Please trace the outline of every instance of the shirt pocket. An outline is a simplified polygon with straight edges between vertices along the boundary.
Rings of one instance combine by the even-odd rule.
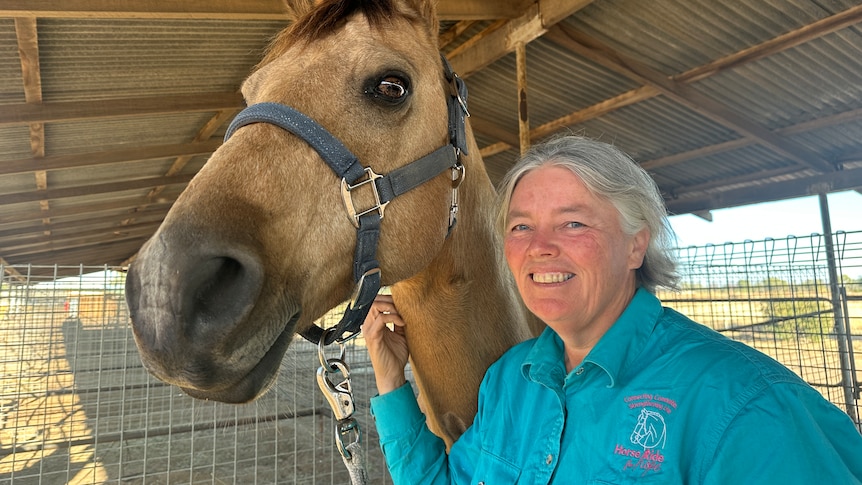
[[[519,467],[483,449],[480,455],[471,481],[471,485],[500,485],[515,484],[520,476],[521,471]]]

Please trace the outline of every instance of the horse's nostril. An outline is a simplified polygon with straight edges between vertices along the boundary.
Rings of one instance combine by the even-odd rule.
[[[198,264],[193,271],[184,295],[182,308],[184,319],[190,325],[187,329],[193,336],[211,332],[219,334],[230,332],[233,327],[244,318],[258,296],[262,283],[262,271],[255,260],[241,261],[232,257],[221,256],[210,258]]]

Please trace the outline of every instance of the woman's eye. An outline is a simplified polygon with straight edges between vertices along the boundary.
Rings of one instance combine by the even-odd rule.
[[[525,224],[517,224],[512,227],[511,231],[514,232],[527,230],[530,227]]]
[[[404,101],[407,97],[409,93],[409,83],[405,78],[394,75],[388,75],[378,80],[374,86],[366,90],[366,94],[377,100],[391,104],[398,104]]]
[[[579,228],[584,226],[584,224],[575,221],[571,221],[571,222],[566,223],[566,226],[570,228]]]

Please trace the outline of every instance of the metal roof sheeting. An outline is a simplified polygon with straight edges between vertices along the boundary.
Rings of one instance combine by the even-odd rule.
[[[528,115],[535,140],[560,132],[580,133],[616,144],[642,163],[658,182],[672,211],[698,211],[755,201],[800,195],[796,182],[816,187],[862,188],[862,8],[857,1],[773,0],[596,0],[562,20],[526,45]],[[243,80],[261,57],[271,37],[290,22],[261,18],[139,18],[114,13],[99,19],[57,15],[36,18],[41,102],[51,106],[103,107],[112,116],[73,116],[44,123],[42,135],[22,122],[0,121],[0,257],[10,263],[118,264],[131,257],[209,155],[159,156],[90,163],[86,157],[156,147],[186,147],[192,143],[218,141],[239,103],[226,100],[216,109],[172,109],[168,104],[187,98],[236,94]],[[497,182],[518,156],[518,109],[515,54],[509,50],[466,76],[473,127],[492,181]],[[0,18],[0,117],[25,103],[25,85],[14,18]],[[441,34],[454,27],[467,27],[441,50],[456,64],[472,49],[492,50],[487,42],[512,28],[529,29],[517,19],[485,19],[464,25],[451,18],[441,22]],[[49,160],[74,156],[76,167],[40,171],[36,159],[30,172],[3,168],[32,159],[31,134]],[[124,115],[118,109],[138,102],[163,103],[150,112]],[[841,164],[843,173],[826,169],[834,163]],[[525,13],[541,10],[534,3]]]

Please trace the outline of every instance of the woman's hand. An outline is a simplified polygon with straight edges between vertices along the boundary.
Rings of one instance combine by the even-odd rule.
[[[406,381],[404,369],[408,361],[409,353],[404,331],[404,323],[397,311],[391,295],[378,295],[375,299],[363,324],[362,330],[370,356],[375,375],[378,392],[381,395],[401,387]],[[392,323],[392,330],[386,325]]]

